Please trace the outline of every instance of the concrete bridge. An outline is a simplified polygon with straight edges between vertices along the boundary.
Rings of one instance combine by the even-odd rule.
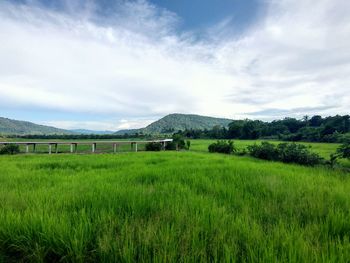
[[[58,145],[70,145],[70,152],[72,153],[77,152],[78,145],[91,145],[91,152],[95,154],[98,144],[103,145],[110,144],[113,148],[113,152],[116,153],[118,149],[118,146],[122,145],[129,144],[134,151],[137,152],[139,144],[156,143],[161,143],[165,151],[166,144],[173,141],[173,139],[165,139],[161,140],[137,141],[47,141],[27,142],[23,141],[17,142],[12,141],[6,142],[0,142],[0,146],[3,145],[7,145],[11,144],[18,145],[25,145],[25,152],[29,154],[29,146],[33,146],[33,152],[36,152],[36,145],[48,145],[48,153],[50,154],[54,153],[58,153]]]

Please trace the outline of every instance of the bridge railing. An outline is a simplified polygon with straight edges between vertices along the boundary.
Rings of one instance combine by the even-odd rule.
[[[91,153],[96,153],[97,149],[101,148],[100,152],[110,152],[105,149],[109,144],[113,153],[117,153],[120,147],[124,145],[130,145],[130,150],[135,152],[139,151],[139,146],[144,145],[148,143],[161,143],[165,151],[167,143],[174,141],[171,139],[164,139],[162,140],[150,140],[140,141],[136,140],[132,141],[16,141],[12,141],[0,142],[0,146],[3,145],[7,145],[11,144],[18,145],[21,147],[24,147],[24,152],[29,154],[30,150],[34,153],[37,152],[37,148],[40,146],[47,146],[47,151],[44,151],[50,154],[55,153],[59,153],[59,146],[70,147],[68,152],[73,153],[78,153],[78,146],[90,146]],[[104,147],[98,147],[102,145]]]

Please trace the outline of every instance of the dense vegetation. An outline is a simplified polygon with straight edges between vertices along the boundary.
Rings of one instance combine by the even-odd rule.
[[[0,262],[150,262],[285,262],[347,262],[350,257],[350,180],[347,174],[338,171],[257,160],[252,158],[194,152],[163,152],[159,153],[131,153],[115,155],[61,155],[57,156],[37,155],[0,156]],[[197,148],[197,141],[193,141],[193,147]]]
[[[309,165],[311,166],[323,163],[323,159],[316,153],[310,151],[305,145],[293,143],[281,143],[277,145],[277,146],[271,143],[267,142],[262,142],[260,145],[256,144],[248,146],[248,151],[251,156],[262,159],[266,160],[270,160],[279,161],[286,163],[294,163],[304,165]]]
[[[151,143],[147,143],[145,147],[145,150],[148,151],[161,151],[163,147],[161,143],[157,142],[149,142]]]
[[[11,155],[16,154],[20,152],[20,147],[18,145],[10,144],[8,145],[4,145],[0,146],[0,155],[10,154]]]
[[[219,141],[213,143],[208,146],[208,149],[210,153],[221,153],[230,154],[236,151],[236,149],[232,141],[229,141],[227,142],[223,140],[219,140]]]
[[[216,126],[211,129],[203,130],[197,130],[193,129],[176,132],[183,136],[196,139],[201,138],[224,139],[253,139],[266,138],[290,141],[330,142],[343,142],[350,139],[350,115],[341,116],[337,115],[337,116],[323,118],[320,116],[314,116],[310,118],[306,116],[301,121],[293,118],[287,118],[270,122],[266,122],[255,120],[236,120],[231,122],[228,127]]]
[[[30,122],[14,120],[0,117],[0,134],[23,134],[21,135],[28,134],[67,134],[72,132],[69,132],[69,131],[52,127],[41,125],[35,124]]]

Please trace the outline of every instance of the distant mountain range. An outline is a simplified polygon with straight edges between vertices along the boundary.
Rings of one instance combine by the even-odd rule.
[[[147,134],[152,134],[171,133],[179,130],[192,129],[210,129],[217,125],[222,126],[227,126],[233,120],[227,119],[210,117],[190,114],[170,114],[152,123],[146,127],[141,129],[121,130],[117,132],[109,131],[101,131],[81,129],[67,130],[57,128],[43,125],[40,125],[25,121],[14,120],[6,118],[0,117],[0,134],[6,134],[29,135],[36,134],[40,135],[43,134],[47,135],[58,134],[114,134],[119,135],[140,133]]]
[[[115,133],[119,135],[125,134],[133,134],[137,133],[152,134],[171,133],[179,130],[192,129],[204,130],[205,129],[210,129],[217,125],[226,127],[233,120],[228,119],[203,116],[191,114],[170,114],[152,123],[146,127],[141,129],[121,130]]]
[[[57,128],[48,126],[40,125],[25,121],[14,120],[6,118],[0,117],[0,134],[15,134],[19,135],[30,134],[44,134],[48,135],[53,134],[72,134],[72,132],[67,130]]]
[[[72,132],[76,134],[93,134],[102,135],[109,134],[113,134],[116,132],[114,131],[102,131],[96,130],[80,129],[72,129],[74,130],[69,130]]]

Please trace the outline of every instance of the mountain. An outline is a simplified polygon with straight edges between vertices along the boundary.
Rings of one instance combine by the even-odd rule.
[[[152,123],[144,128],[132,130],[125,130],[119,131],[115,134],[135,134],[136,132],[140,133],[149,134],[170,133],[175,131],[189,129],[200,129],[198,130],[210,129],[217,125],[226,127],[227,125],[233,121],[229,119],[211,117],[191,114],[180,114],[174,113],[176,114],[171,114],[164,117]]]
[[[112,131],[100,131],[84,129],[74,129],[69,131],[71,131],[71,132],[79,134],[87,134],[87,135],[91,134],[104,135],[109,134],[113,134],[116,132]]]
[[[72,132],[70,131],[57,128],[48,126],[40,125],[25,121],[14,120],[6,118],[0,117],[0,134],[15,134],[19,135],[30,134],[47,134],[45,135],[52,134],[72,134]]]
[[[142,128],[140,129],[128,129],[120,130],[114,133],[114,134],[119,135],[132,134],[141,133],[143,129]]]

